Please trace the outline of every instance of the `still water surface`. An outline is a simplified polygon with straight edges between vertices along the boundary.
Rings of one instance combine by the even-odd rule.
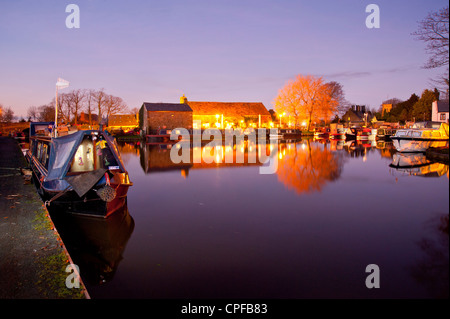
[[[259,174],[259,163],[228,164],[173,164],[169,157],[170,151],[165,145],[148,145],[136,143],[119,143],[121,154],[134,186],[129,189],[127,209],[104,220],[80,217],[67,214],[52,213],[56,225],[74,260],[80,267],[81,274],[92,298],[262,298],[281,299],[312,298],[440,298],[449,296],[449,242],[448,227],[449,205],[449,178],[448,165],[427,161],[424,155],[405,157],[395,152],[391,143],[363,144],[307,140],[280,143],[275,151],[279,166],[275,174]],[[380,270],[380,289],[369,289],[365,286],[368,264],[377,264]],[[224,156],[225,152],[243,152],[247,155],[258,151],[257,145],[245,145],[232,148],[222,147],[216,156]]]

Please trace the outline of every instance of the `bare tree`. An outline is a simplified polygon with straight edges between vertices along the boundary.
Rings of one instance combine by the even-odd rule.
[[[38,113],[39,113],[38,107],[34,106],[30,106],[27,110],[27,115],[30,121],[36,121],[38,117]]]
[[[447,66],[446,72],[436,80],[434,82],[440,85],[442,90],[448,93],[449,83],[449,71],[448,67],[449,61],[449,7],[447,6],[436,12],[432,12],[423,20],[419,22],[419,29],[412,34],[419,40],[426,42],[426,51],[430,56],[424,67],[427,68],[437,68]]]
[[[103,111],[105,107],[107,95],[104,91],[103,87],[102,89],[99,90],[94,92],[93,96],[94,96],[95,105],[97,106],[98,114],[98,118],[99,124],[102,120],[102,117]]]
[[[350,104],[346,99],[342,84],[339,83],[334,81],[329,82],[324,84],[325,88],[329,90],[329,95],[330,101],[333,105],[332,104],[328,111],[334,111],[339,116],[341,116],[347,111]]]
[[[47,122],[54,121],[55,113],[55,106],[54,102],[50,102],[49,104],[43,105],[39,107],[38,108],[38,112],[37,119],[40,121]]]
[[[426,48],[427,52],[431,55],[425,67],[428,68],[435,68],[448,65],[449,61],[449,7],[446,7],[436,12],[432,12],[423,20],[419,22],[419,30],[413,33],[418,40],[422,40],[427,44]]]
[[[95,90],[91,89],[87,89],[89,90],[86,90],[86,103],[85,103],[88,114],[89,125],[91,126],[92,124],[92,107],[94,106]]]
[[[72,111],[72,104],[71,100],[70,95],[69,93],[61,93],[59,94],[58,95],[58,123],[70,123]],[[55,98],[53,98],[51,103],[55,106]]]
[[[77,89],[72,91],[68,93],[68,98],[70,101],[71,106],[70,109],[72,115],[73,113],[74,117],[74,124],[77,125],[78,116],[79,110],[80,112],[83,107],[83,102],[85,101],[86,97],[86,91],[81,89]]]
[[[127,111],[128,108],[122,98],[108,94],[106,97],[105,109],[107,117],[111,115],[113,115]]]
[[[1,113],[1,121],[7,123],[11,123],[14,118],[14,112],[11,107],[9,107],[3,108],[2,106],[3,111]]]

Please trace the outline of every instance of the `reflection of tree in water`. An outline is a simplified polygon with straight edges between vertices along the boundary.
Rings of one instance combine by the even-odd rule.
[[[425,255],[416,265],[411,268],[411,274],[416,280],[427,288],[430,293],[432,298],[449,298],[449,215],[442,215],[429,221],[433,231],[433,236],[424,237],[417,243]]]
[[[338,179],[341,175],[343,163],[343,157],[341,152],[332,152],[322,145],[310,142],[308,139],[306,143],[285,145],[281,144],[279,152],[279,161],[277,173],[280,181],[285,184],[288,188],[293,189],[298,193],[320,191],[327,182]]]

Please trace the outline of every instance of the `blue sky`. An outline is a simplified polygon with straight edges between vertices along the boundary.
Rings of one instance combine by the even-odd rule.
[[[16,114],[25,116],[28,106],[46,104],[53,99],[57,77],[70,81],[70,87],[64,90],[83,88],[104,89],[109,93],[122,97],[130,108],[141,106],[142,102],[177,102],[183,93],[192,101],[247,101],[262,102],[270,109],[279,89],[297,74],[323,76],[325,81],[336,81],[342,84],[347,98],[352,103],[378,107],[383,100],[395,97],[406,100],[412,92],[420,95],[425,88],[432,88],[431,79],[444,71],[422,69],[427,59],[424,43],[415,40],[411,33],[416,31],[418,24],[429,12],[438,10],[448,5],[448,1],[375,1],[344,0],[340,1],[252,0],[117,1],[81,0],[60,1],[0,0],[0,103],[7,107],[12,107]],[[65,8],[72,2],[80,7],[80,29],[68,29],[65,24],[66,16]],[[366,16],[365,8],[372,2],[380,7],[380,29],[368,29],[365,24]]]

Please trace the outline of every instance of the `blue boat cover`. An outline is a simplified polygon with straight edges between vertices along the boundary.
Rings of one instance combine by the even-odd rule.
[[[48,168],[48,174],[44,181],[59,180],[64,178],[66,173],[68,170],[70,163],[80,144],[83,140],[84,136],[90,135],[95,131],[87,130],[83,130],[71,134],[55,138],[52,138],[50,152]],[[119,155],[116,144],[113,138],[105,133],[97,131],[97,134],[102,136],[107,142],[118,163],[120,168],[123,172],[125,171],[123,163]]]

